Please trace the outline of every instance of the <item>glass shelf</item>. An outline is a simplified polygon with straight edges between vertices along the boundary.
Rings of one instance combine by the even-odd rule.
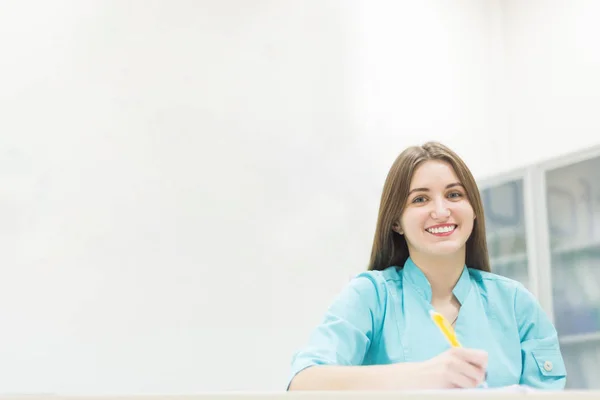
[[[529,281],[526,235],[524,216],[523,179],[518,179],[481,190],[486,222],[486,232],[492,272],[518,281],[528,287]]]
[[[599,389],[600,384],[596,379],[600,369],[600,289],[600,207],[600,158],[593,158],[546,172],[546,196],[551,258],[552,296],[555,323],[569,375],[567,387],[581,389]]]
[[[600,331],[600,251],[600,180],[597,175],[600,168],[600,157],[548,171],[546,175],[546,195],[548,208],[547,212],[550,238],[551,265],[553,301],[556,327],[560,335],[588,334]]]
[[[581,333],[569,335],[565,335],[561,336],[559,340],[561,345],[562,346],[566,346],[574,344],[586,343],[591,342],[596,342],[600,344],[600,331],[595,332],[587,333]]]
[[[566,389],[584,389],[596,390],[600,389],[600,381],[598,378],[598,365],[600,365],[600,341],[585,342],[562,348],[563,356],[565,362],[567,373],[567,380]]]

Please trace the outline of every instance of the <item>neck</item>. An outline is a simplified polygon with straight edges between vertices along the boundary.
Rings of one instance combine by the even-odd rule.
[[[423,272],[430,284],[432,292],[432,301],[439,300],[444,300],[451,299],[453,295],[453,290],[457,283],[463,271],[465,263],[465,255],[461,254],[436,257],[422,254],[411,254],[410,257],[417,267]]]

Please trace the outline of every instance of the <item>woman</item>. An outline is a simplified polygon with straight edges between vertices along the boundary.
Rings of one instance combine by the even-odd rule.
[[[521,283],[490,273],[483,208],[475,179],[460,157],[442,144],[430,142],[420,147],[410,147],[399,155],[388,174],[383,190],[369,268],[352,280],[329,308],[322,323],[314,330],[307,345],[294,356],[289,390],[398,390],[472,388],[485,384],[496,387],[518,384],[545,389],[564,389],[566,373],[555,329],[534,296]],[[463,347],[452,349],[430,317],[430,310],[435,310],[451,322]]]

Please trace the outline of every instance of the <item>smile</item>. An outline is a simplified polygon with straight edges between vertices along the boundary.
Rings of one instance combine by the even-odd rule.
[[[451,234],[457,227],[457,225],[451,224],[452,225],[447,225],[437,226],[429,228],[426,229],[426,231],[434,235],[439,236],[446,236]]]

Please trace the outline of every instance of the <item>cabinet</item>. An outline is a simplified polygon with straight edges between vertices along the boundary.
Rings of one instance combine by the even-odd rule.
[[[568,372],[567,387],[581,389],[600,389],[600,382],[597,378],[600,374],[600,148],[596,148],[534,165],[519,171],[479,182],[486,219],[486,228],[492,272],[520,281],[536,295],[556,326]]]
[[[528,271],[528,265],[526,232],[523,188],[524,184],[523,178],[516,178],[495,185],[482,190],[482,200],[484,207],[487,239],[491,265],[494,272],[521,282],[527,287],[531,286]]]

